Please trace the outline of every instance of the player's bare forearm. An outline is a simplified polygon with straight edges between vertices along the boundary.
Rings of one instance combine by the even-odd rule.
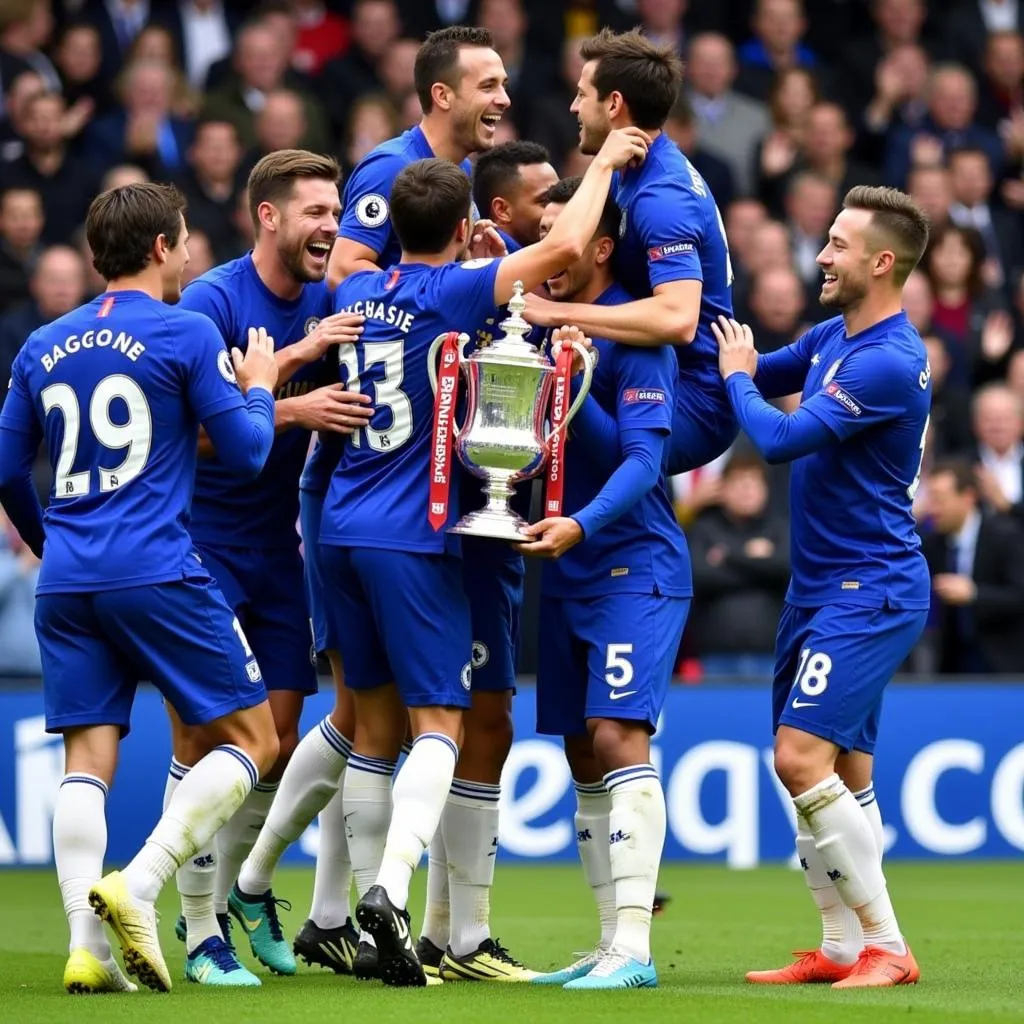
[[[316,346],[309,344],[305,341],[299,341],[275,351],[274,356],[278,371],[278,386],[284,384],[297,372],[310,363],[320,358],[322,354]]]
[[[199,429],[198,448],[198,455],[200,459],[208,459],[216,456],[216,452],[212,441],[204,429],[201,425]]]
[[[657,295],[623,304],[606,306],[572,303],[557,303],[563,319],[559,323],[577,325],[585,334],[639,347],[658,347],[668,344],[688,343],[692,341],[698,313],[668,302]]]

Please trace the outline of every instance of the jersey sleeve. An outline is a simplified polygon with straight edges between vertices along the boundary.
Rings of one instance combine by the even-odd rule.
[[[345,201],[339,231],[339,236],[359,243],[374,251],[379,257],[386,249],[393,230],[391,221],[389,200],[392,186],[396,177],[406,164],[399,155],[381,155],[364,161],[353,171],[345,190]]]
[[[817,393],[806,398],[801,407],[824,423],[841,442],[863,430],[895,418],[906,410],[910,391],[910,365],[899,354],[880,345],[874,345],[857,350],[845,359],[834,377]]]
[[[42,427],[38,419],[30,391],[24,365],[24,348],[13,363],[7,396],[0,411],[0,429],[8,430],[33,437],[38,445],[42,438]]]
[[[489,317],[494,317],[496,308],[495,297],[495,282],[501,260],[496,258],[480,258],[449,265],[438,281],[437,298],[438,308],[452,310],[453,321],[472,327],[482,324]]]
[[[815,341],[817,336],[815,328],[812,328],[791,344],[773,352],[758,355],[755,377],[755,382],[761,394],[768,399],[777,398],[802,391],[811,362]]]
[[[697,198],[686,186],[678,182],[666,182],[657,187],[647,188],[637,193],[630,210],[630,216],[644,246],[651,287],[679,280],[703,280],[700,251],[706,215]]]
[[[188,317],[188,335],[190,340],[185,351],[185,371],[189,402],[201,421],[226,410],[245,407],[246,402],[237,382],[232,359],[221,335],[214,324],[204,316]]]
[[[666,433],[671,431],[674,400],[674,385],[678,374],[675,356],[670,347],[643,349],[616,345],[612,354],[616,362],[616,415],[620,433],[632,429],[646,429]]]
[[[223,290],[204,280],[198,280],[185,288],[177,308],[200,313],[213,322],[220,334],[222,347],[230,346],[234,337],[234,322],[229,297]]]
[[[37,556],[41,555],[44,537],[42,512],[32,481],[32,467],[43,433],[26,381],[21,356],[14,362],[9,390],[0,415],[0,501],[14,526],[24,541]]]

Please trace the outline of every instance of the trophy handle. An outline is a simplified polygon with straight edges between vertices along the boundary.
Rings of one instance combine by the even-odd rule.
[[[432,393],[436,396],[437,392],[438,380],[437,368],[440,348],[450,332],[444,332],[435,337],[429,348],[427,356],[427,367]],[[460,333],[458,337],[459,346],[458,350],[459,354],[460,371],[465,375],[465,349],[471,340],[467,333]],[[456,424],[454,429],[457,437],[462,428]]]
[[[587,396],[590,389],[596,360],[594,352],[578,341],[572,343],[572,349],[580,355],[584,363],[583,378],[577,395],[570,407],[560,428],[562,432],[566,430]],[[544,444],[548,445],[555,433],[554,428],[549,431],[544,440]]]

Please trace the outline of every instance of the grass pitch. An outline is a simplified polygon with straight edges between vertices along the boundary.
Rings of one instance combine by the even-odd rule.
[[[537,987],[454,983],[424,990],[390,990],[301,965],[296,978],[277,978],[256,967],[264,983],[262,989],[210,990],[183,981],[183,948],[173,937],[177,901],[171,885],[162,902],[162,939],[176,988],[169,994],[70,997],[60,988],[67,936],[55,878],[51,871],[3,871],[0,875],[4,927],[0,939],[0,1022],[203,1024],[318,1024],[325,1021],[479,1024],[486,1021],[553,1022],[665,1021],[674,1024],[889,1024],[943,1024],[1024,1021],[1024,864],[1019,863],[893,864],[886,867],[895,902],[923,972],[919,986],[876,992],[835,992],[826,986],[768,988],[749,986],[742,980],[746,969],[782,966],[791,950],[816,945],[817,917],[798,873],[778,867],[736,873],[717,867],[665,867],[660,883],[675,899],[654,924],[654,952],[660,975],[659,989],[592,994]],[[596,938],[593,908],[577,867],[499,866],[492,914],[496,932],[515,954],[537,969],[559,968]],[[281,871],[275,891],[296,908],[282,917],[287,933],[293,935],[305,917],[311,888],[311,871]],[[423,872],[419,872],[413,894],[414,925],[422,900]]]

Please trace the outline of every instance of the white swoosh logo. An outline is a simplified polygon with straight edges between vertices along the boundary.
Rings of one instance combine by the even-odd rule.
[[[621,698],[635,694],[638,691],[617,691],[613,690],[608,694],[612,700],[617,700]]]
[[[815,702],[803,702],[795,699],[790,706],[795,709],[805,707],[815,707],[820,706]]]

